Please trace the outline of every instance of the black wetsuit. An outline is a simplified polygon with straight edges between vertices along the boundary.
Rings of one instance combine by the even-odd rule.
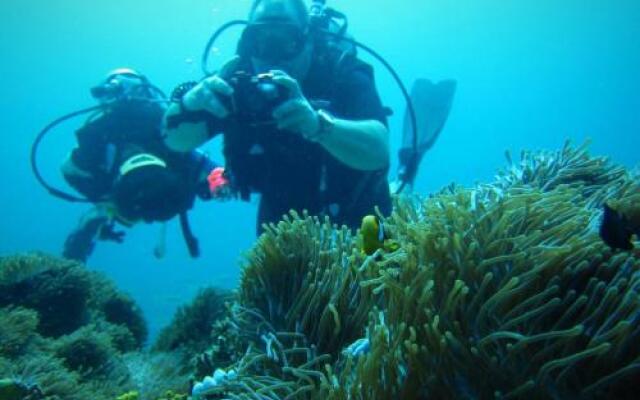
[[[82,170],[89,173],[89,177],[69,174],[65,174],[65,179],[78,191],[93,201],[99,201],[109,197],[119,173],[119,167],[127,159],[135,154],[144,153],[152,154],[164,160],[169,168],[185,177],[185,183],[194,184],[201,169],[201,163],[209,163],[202,154],[196,152],[180,153],[171,151],[164,145],[161,135],[161,127],[164,108],[152,103],[132,102],[107,113],[101,114],[76,131],[77,146],[72,152],[71,157],[73,164]]]
[[[202,198],[207,198],[206,173],[216,166],[209,158],[200,152],[179,153],[171,151],[165,146],[161,136],[161,127],[164,108],[157,104],[145,102],[129,102],[91,119],[76,132],[77,146],[71,153],[71,164],[81,171],[62,170],[68,183],[94,203],[112,200],[121,164],[133,155],[144,153],[152,154],[166,162],[168,168],[180,176],[187,198],[184,210],[175,210],[177,214],[191,207],[196,195]],[[80,223],[68,237],[65,243],[63,254],[67,258],[85,261],[90,254],[98,237],[121,241],[122,235],[113,231],[108,217],[92,210],[82,218]]]
[[[387,178],[388,166],[374,171],[362,171],[349,167],[334,157],[319,144],[305,140],[302,136],[278,130],[273,126],[255,126],[230,118],[223,126],[226,170],[232,184],[243,199],[247,200],[251,192],[261,193],[257,229],[259,233],[263,223],[277,222],[291,209],[298,211],[306,210],[312,215],[328,215],[333,222],[355,228],[359,226],[363,216],[374,212],[376,205],[384,215],[391,212],[391,202]],[[315,56],[311,69],[301,85],[304,96],[317,108],[323,108],[338,118],[353,120],[378,120],[386,125],[386,113],[375,87],[372,67],[354,57],[347,57],[338,67],[337,62],[342,53],[327,51]],[[251,73],[251,63],[241,61],[232,73],[240,70]],[[212,130],[211,136],[215,136],[219,131]],[[194,120],[188,116],[184,116],[184,120]]]

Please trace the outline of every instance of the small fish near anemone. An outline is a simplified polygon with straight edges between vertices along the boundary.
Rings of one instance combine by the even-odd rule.
[[[603,216],[599,231],[600,236],[605,243],[613,249],[629,250],[633,250],[634,246],[632,240],[632,235],[640,236],[640,194],[636,194],[619,201],[612,200],[605,202]]]
[[[382,249],[387,252],[392,252],[398,250],[400,247],[398,243],[391,239],[383,221],[375,215],[368,215],[363,218],[361,225],[360,232],[362,239],[362,250],[365,254],[370,255],[374,254],[378,249]]]

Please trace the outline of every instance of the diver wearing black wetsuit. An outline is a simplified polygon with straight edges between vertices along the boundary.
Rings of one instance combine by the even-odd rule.
[[[68,237],[64,244],[63,256],[85,262],[91,253],[97,239],[122,242],[124,233],[115,231],[115,222],[129,227],[139,221],[150,222],[165,221],[191,208],[196,195],[205,199],[210,197],[206,180],[207,174],[216,166],[204,154],[194,151],[183,153],[173,152],[164,145],[161,134],[162,120],[165,109],[163,102],[154,101],[153,93],[145,88],[146,78],[129,69],[120,69],[110,74],[103,86],[104,91],[98,99],[106,104],[102,110],[76,131],[77,144],[62,167],[63,174],[68,183],[96,206],[83,216],[79,225]]]
[[[263,223],[276,222],[289,210],[306,210],[312,215],[329,215],[334,222],[356,228],[364,215],[373,213],[376,205],[384,215],[390,213],[391,205],[387,175],[389,164],[386,113],[375,87],[372,68],[350,53],[326,43],[320,43],[304,33],[306,8],[296,8],[297,1],[291,1],[290,8],[270,8],[272,4],[283,2],[260,1],[252,10],[251,23],[245,31],[238,48],[239,58],[229,63],[222,72],[197,84],[184,85],[174,94],[181,106],[169,107],[166,118],[168,146],[178,150],[187,150],[223,132],[227,175],[233,189],[245,200],[253,191],[261,194],[258,221],[258,232]],[[276,105],[271,123],[258,123],[238,106],[247,102],[242,97],[246,88],[233,80],[242,72],[251,75],[276,69],[273,83],[287,87],[289,97],[298,94],[294,105]],[[303,43],[288,43],[293,38],[299,38]],[[234,94],[230,95],[229,87],[233,87]],[[293,54],[286,54],[288,47]]]

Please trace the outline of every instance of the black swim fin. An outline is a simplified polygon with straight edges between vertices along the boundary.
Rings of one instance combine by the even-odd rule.
[[[403,139],[399,154],[399,161],[398,178],[403,184],[411,186],[417,174],[418,168],[423,156],[434,144],[445,126],[453,101],[457,84],[456,80],[445,80],[435,83],[427,79],[419,79],[414,82],[411,92],[411,99],[416,116],[417,138],[414,133],[408,108],[405,112],[403,131]]]

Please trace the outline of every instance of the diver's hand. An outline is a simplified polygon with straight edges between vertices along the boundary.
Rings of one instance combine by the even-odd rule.
[[[98,236],[99,240],[109,241],[113,241],[117,243],[123,243],[124,239],[126,233],[123,231],[119,231],[115,230],[115,224],[111,223],[106,223],[108,224],[103,225],[100,230]]]
[[[309,102],[304,96],[297,81],[283,71],[275,70],[270,71],[273,75],[273,80],[276,84],[280,84],[288,90],[290,94],[290,99],[277,107],[273,112],[273,117],[276,122],[278,129],[285,130],[300,134],[307,139],[314,137],[319,130],[320,124],[318,115]]]
[[[222,102],[220,98],[224,96],[228,97],[233,94],[233,89],[225,80],[215,74],[205,79],[200,82],[185,94],[182,101],[185,108],[190,111],[206,110],[218,118],[223,119],[229,115],[229,111]]]

